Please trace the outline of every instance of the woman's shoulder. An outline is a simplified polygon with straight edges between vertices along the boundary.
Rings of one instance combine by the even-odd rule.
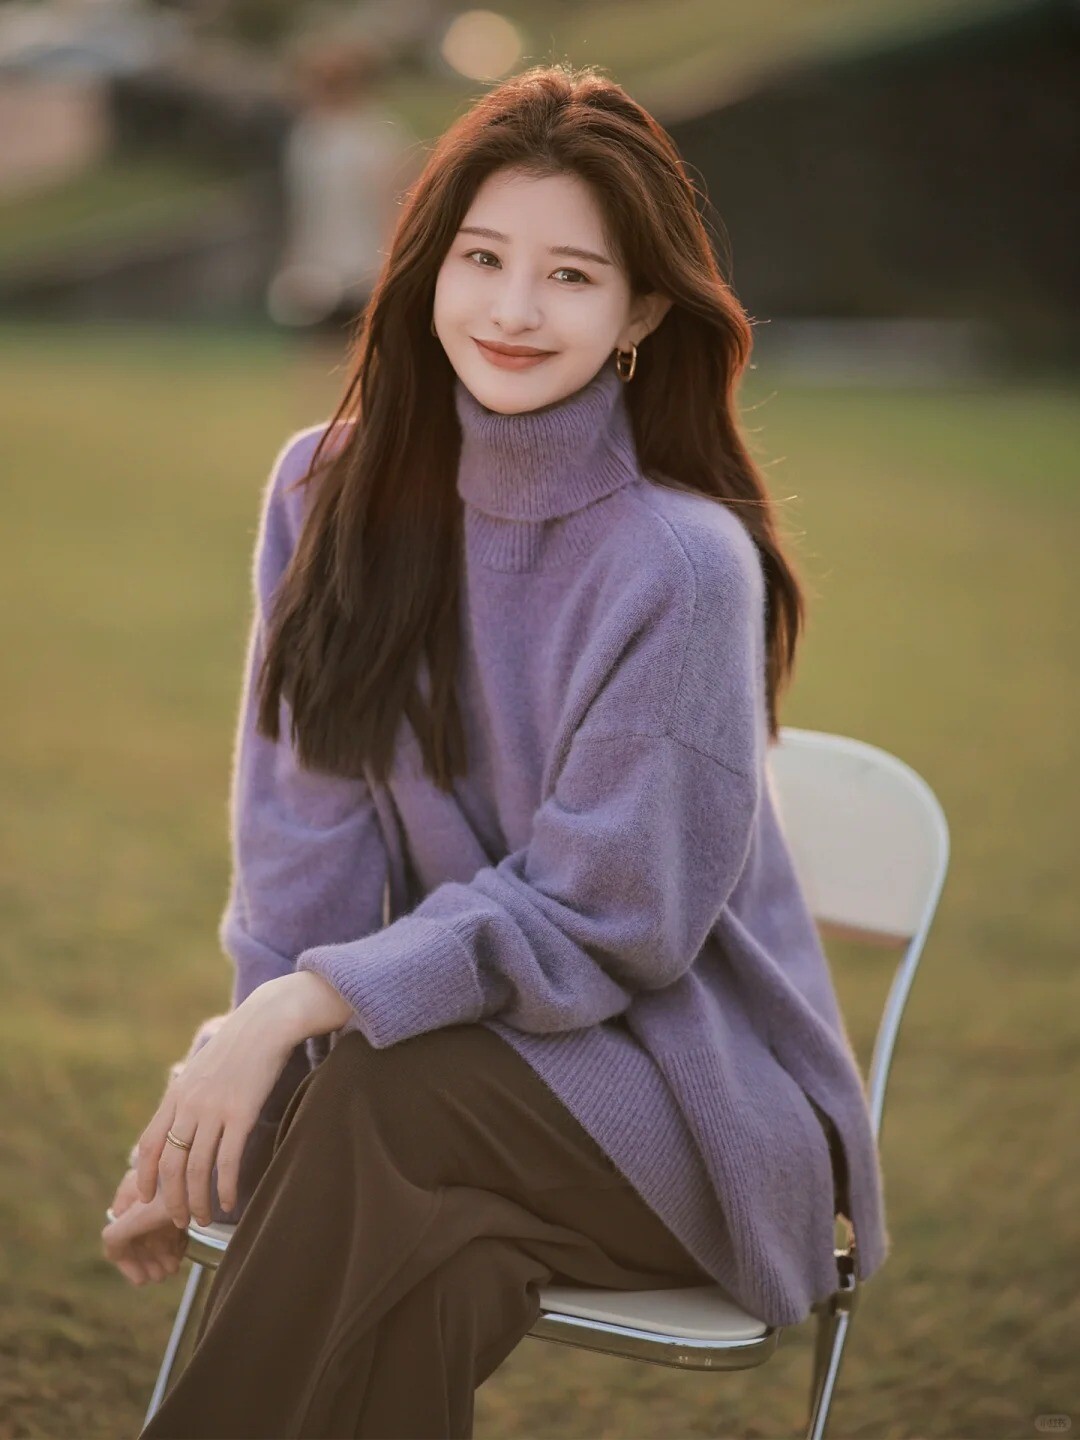
[[[722,501],[677,484],[663,476],[643,475],[640,483],[631,488],[632,504],[629,522],[633,532],[630,550],[653,574],[665,577],[670,590],[692,600],[694,609],[711,611],[760,603],[764,595],[764,579],[758,547],[734,509]]]
[[[329,428],[330,421],[322,421],[295,430],[284,440],[280,446],[272,468],[274,472],[288,473],[289,478],[294,479],[306,471],[323,436]]]
[[[279,447],[262,491],[254,567],[256,588],[265,598],[281,576],[298,542],[311,492],[309,487],[297,484],[310,470],[319,443],[330,426],[328,420],[292,432]],[[345,435],[345,424],[335,427]],[[332,451],[336,438],[327,443]]]
[[[274,526],[284,531],[293,546],[298,537],[310,491],[297,483],[309,472],[319,445],[332,422],[323,421],[293,431],[280,446],[274,459],[263,493],[262,505],[264,529]],[[347,434],[350,421],[338,423],[324,451],[324,455],[332,453]]]
[[[285,497],[290,493],[290,488],[309,471],[318,447],[331,427],[331,421],[322,421],[293,431],[281,444],[273,462],[267,488],[267,496],[271,499],[278,495]],[[334,453],[349,432],[352,421],[342,421],[333,427],[333,433],[327,441],[323,455]]]
[[[610,526],[596,561],[601,582],[593,615],[597,640],[594,654],[618,657],[604,669],[602,690],[591,703],[589,725],[593,733],[617,733],[630,727],[642,733],[664,733],[721,761],[730,769],[749,774],[763,647],[765,586],[755,542],[736,514],[719,500],[652,479],[627,488],[620,523]]]

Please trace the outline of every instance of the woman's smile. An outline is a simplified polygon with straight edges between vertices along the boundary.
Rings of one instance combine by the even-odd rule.
[[[521,370],[534,367],[551,356],[554,352],[545,352],[507,353],[506,349],[498,349],[474,337],[474,342],[483,356],[498,368],[513,370]]]

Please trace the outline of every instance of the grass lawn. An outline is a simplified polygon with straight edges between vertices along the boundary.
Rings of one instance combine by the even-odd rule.
[[[134,1291],[101,1256],[99,1232],[129,1145],[156,1107],[167,1063],[183,1052],[200,1018],[228,1005],[229,969],[214,940],[227,880],[226,793],[258,495],[273,456],[290,429],[328,414],[342,375],[264,336],[0,329],[3,566],[0,570],[0,777],[4,798],[0,845],[0,1066],[7,1099],[1,1160],[0,1436],[108,1440],[137,1432],[181,1289],[180,1279]],[[745,419],[796,550],[811,600],[810,626],[784,722],[855,735],[899,754],[935,787],[952,825],[953,866],[900,1038],[886,1110],[883,1152],[893,1256],[862,1294],[832,1415],[835,1438],[1032,1436],[1037,1415],[1064,1411],[1080,1424],[1075,1264],[1080,1248],[1080,1081],[1074,804],[1067,778],[1078,770],[1075,563],[1080,531],[1074,463],[1080,432],[1075,393],[1043,388],[909,392],[801,390],[783,375],[756,370],[744,391]],[[800,1433],[808,1384],[812,1327],[790,1330],[766,1369],[727,1376],[681,1374],[528,1341],[478,1392],[478,1437],[772,1437]],[[852,1037],[866,1061],[890,969],[882,955],[836,944],[829,949]]]

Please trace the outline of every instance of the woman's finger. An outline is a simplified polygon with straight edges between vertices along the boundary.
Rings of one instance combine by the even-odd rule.
[[[145,1215],[147,1206],[132,1207],[122,1215],[106,1224],[101,1233],[102,1247],[105,1257],[110,1260],[114,1260],[129,1248],[132,1240],[139,1232],[139,1210]]]
[[[138,1250],[139,1232],[137,1228],[140,1218],[138,1211],[146,1212],[146,1207],[140,1206],[128,1210],[123,1216],[108,1224],[101,1232],[103,1254],[133,1284],[140,1285],[148,1278]]]
[[[108,1260],[117,1267],[127,1280],[134,1284],[140,1284],[144,1277],[143,1267],[131,1252],[130,1247],[126,1243],[121,1249],[114,1249],[105,1243],[103,1237],[103,1252]]]
[[[200,1224],[209,1224],[212,1218],[211,1177],[222,1129],[220,1122],[216,1123],[205,1118],[199,1124],[195,1142],[187,1155],[186,1176],[186,1194],[190,1212]]]
[[[247,1139],[254,1126],[254,1120],[246,1123],[234,1119],[224,1127],[217,1153],[217,1190],[222,1209],[227,1212],[234,1210],[238,1200],[240,1166]]]
[[[159,1281],[164,1278],[164,1271],[160,1261],[152,1248],[144,1241],[138,1244],[137,1251],[140,1260],[149,1279]]]
[[[187,1192],[186,1172],[190,1150],[169,1141],[163,1147],[158,1164],[158,1171],[166,1212],[178,1228],[186,1229],[190,1219]],[[187,1141],[193,1149],[198,1133],[198,1122],[195,1116],[180,1109],[173,1120],[172,1131],[178,1138]]]
[[[139,1197],[144,1203],[151,1203],[157,1192],[160,1162],[167,1143],[167,1134],[175,1119],[176,1103],[170,1085],[150,1122],[140,1137],[138,1144],[137,1185]],[[169,1149],[176,1148],[170,1144]]]
[[[136,1175],[133,1168],[128,1168],[121,1180],[116,1191],[110,1208],[116,1216],[121,1214],[139,1199],[136,1181]]]
[[[181,1261],[175,1252],[175,1242],[161,1231],[142,1237],[140,1244],[142,1258],[154,1280],[162,1280],[175,1273]],[[175,1235],[182,1234],[169,1225]]]
[[[121,1257],[114,1262],[122,1274],[130,1283],[136,1286],[144,1285],[149,1277],[143,1265],[132,1258]]]

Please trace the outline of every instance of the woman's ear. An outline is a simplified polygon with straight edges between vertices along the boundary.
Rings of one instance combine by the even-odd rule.
[[[656,291],[637,299],[631,307],[631,321],[627,328],[628,332],[628,339],[638,344],[658,327],[674,301]]]

